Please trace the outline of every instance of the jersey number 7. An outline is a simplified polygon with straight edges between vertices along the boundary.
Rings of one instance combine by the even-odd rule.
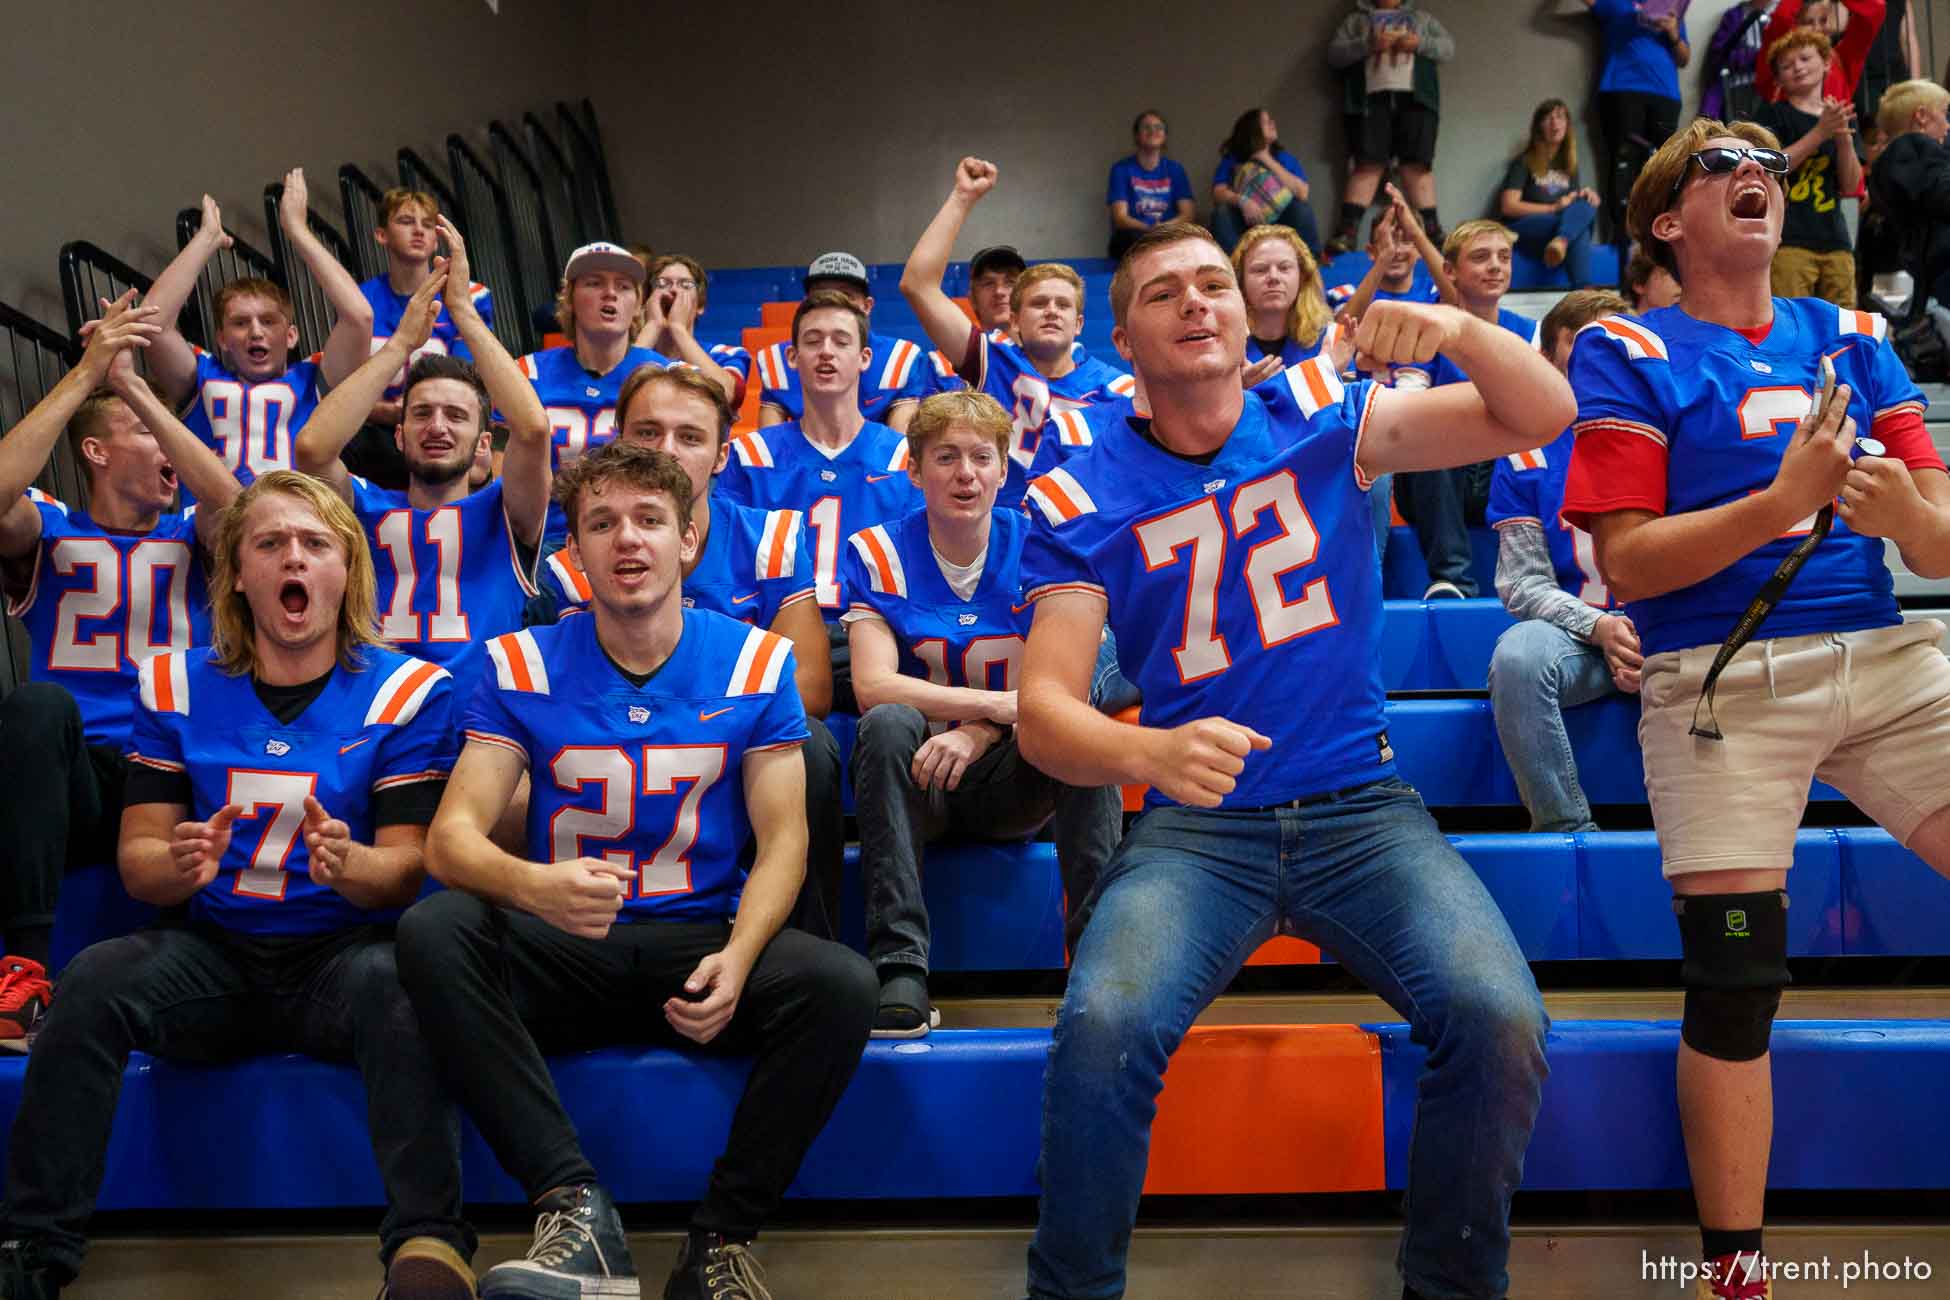
[[[1263,514],[1272,511],[1278,531],[1251,545],[1242,567],[1262,646],[1268,648],[1339,623],[1324,576],[1305,583],[1299,599],[1287,601],[1280,582],[1285,575],[1316,561],[1321,539],[1299,496],[1295,474],[1285,469],[1238,486],[1224,512],[1211,494],[1164,515],[1133,525],[1148,572],[1177,564],[1189,554],[1189,574],[1182,636],[1173,656],[1182,682],[1191,683],[1216,675],[1232,664],[1225,636],[1218,630],[1219,590],[1229,539],[1242,541],[1260,527]]]

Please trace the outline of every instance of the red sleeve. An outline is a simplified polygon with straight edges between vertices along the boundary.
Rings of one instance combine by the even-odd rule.
[[[1762,101],[1772,102],[1777,98],[1777,89],[1767,53],[1775,41],[1790,30],[1801,8],[1801,0],[1781,0],[1765,26],[1755,67],[1755,88]]]
[[[1886,18],[1886,0],[1845,0],[1845,7],[1850,14],[1850,21],[1835,50],[1836,58],[1830,70],[1840,69],[1844,84],[1837,97],[1845,100],[1853,98],[1871,48]]]
[[[1574,449],[1567,477],[1562,519],[1589,533],[1594,517],[1619,510],[1644,510],[1663,515],[1666,511],[1668,450],[1663,438],[1648,426],[1600,417],[1577,425]]]
[[[957,373],[973,390],[982,391],[986,376],[988,339],[980,326],[971,322],[968,340],[962,357],[956,368]]]
[[[1907,402],[1877,413],[1872,422],[1871,436],[1882,443],[1888,455],[1903,461],[1910,470],[1932,469],[1945,470],[1945,462],[1935,446],[1927,430],[1920,405],[1914,402]]]

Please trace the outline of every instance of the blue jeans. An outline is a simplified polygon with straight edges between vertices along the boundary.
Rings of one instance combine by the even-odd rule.
[[[1546,245],[1553,239],[1564,238],[1569,246],[1565,266],[1573,288],[1594,285],[1591,263],[1593,226],[1597,215],[1595,207],[1586,199],[1580,198],[1559,212],[1527,215],[1507,222],[1517,235],[1517,249],[1527,255],[1541,259]]]
[[[1563,710],[1596,700],[1617,691],[1601,650],[1548,622],[1533,618],[1514,625],[1500,636],[1491,657],[1488,682],[1498,738],[1531,818],[1533,831],[1571,832],[1597,829],[1578,779],[1576,763],[1563,719]]]
[[[1297,232],[1317,261],[1321,255],[1321,244],[1316,217],[1309,203],[1296,196],[1275,219],[1275,224],[1285,225]],[[1248,227],[1238,205],[1214,202],[1210,228],[1223,249],[1230,254]]]
[[[1400,473],[1398,498],[1403,515],[1418,537],[1431,583],[1449,581],[1468,598],[1478,595],[1469,527],[1484,523],[1492,466],[1488,461],[1442,470]]]
[[[1099,1299],[1123,1295],[1128,1248],[1146,1168],[1150,1130],[1166,1065],[1197,1014],[1223,991],[1249,955],[1276,932],[1291,932],[1320,945],[1409,1020],[1413,1039],[1429,1048],[1409,1160],[1405,1234],[1397,1263],[1408,1283],[1430,1297],[1502,1297],[1507,1290],[1508,1212],[1540,1102],[1547,1015],[1517,942],[1479,879],[1438,830],[1412,788],[1390,778],[1298,807],[1228,812],[1169,806],[1144,813],[1105,868],[1055,1026],[1043,1103],[1040,1222],[1027,1259],[1031,1296]]]
[[[1377,561],[1384,564],[1392,524],[1393,472],[1374,476],[1369,494],[1372,516]]]

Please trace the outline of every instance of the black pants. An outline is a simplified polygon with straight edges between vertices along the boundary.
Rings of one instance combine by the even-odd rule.
[[[0,701],[0,928],[52,926],[63,875],[70,867],[115,861],[126,761],[118,749],[86,743],[79,706],[66,689],[50,683],[25,682]]]
[[[29,1061],[8,1153],[4,1235],[35,1237],[56,1266],[78,1272],[86,1246],[84,1230],[95,1205],[126,1061],[136,1049],[173,1060],[203,1063],[282,1051],[357,1063],[366,1086],[371,1142],[390,1205],[381,1226],[383,1264],[409,1236],[433,1236],[471,1257],[476,1240],[462,1217],[458,1121],[396,973],[391,935],[377,926],[315,936],[268,938],[239,935],[214,927],[174,923],[92,945],[71,961]]]
[[[822,720],[807,716],[810,735],[802,747],[806,773],[806,810],[809,836],[806,876],[789,924],[818,938],[836,939],[845,836],[839,748],[836,739]]]
[[[597,1180],[545,1066],[543,1054],[638,1042],[755,1057],[756,1061],[693,1225],[740,1238],[754,1236],[772,1213],[854,1073],[869,1037],[879,989],[866,962],[847,948],[786,928],[774,938],[753,967],[731,1022],[702,1050],[672,1030],[660,1011],[704,956],[724,948],[729,922],[617,924],[601,941],[574,937],[535,918],[450,889],[421,900],[399,924],[400,971],[447,1079],[501,1164],[532,1201],[555,1187]]]
[[[1468,529],[1484,522],[1493,462],[1483,462],[1445,470],[1397,473],[1394,482],[1395,497],[1403,515],[1416,532],[1431,582],[1446,581],[1456,586],[1468,597],[1478,596]]]
[[[1621,91],[1598,94],[1597,105],[1603,144],[1610,163],[1605,173],[1608,183],[1606,210],[1610,217],[1613,243],[1625,240],[1624,211],[1634,182],[1648,158],[1677,130],[1680,101],[1646,93]]]
[[[910,774],[913,757],[930,735],[926,716],[907,704],[880,704],[862,717],[852,759],[861,850],[868,955],[877,969],[901,966],[928,970],[930,926],[921,886],[921,850],[926,843],[944,836],[994,840],[1027,838],[1053,819],[1059,866],[1067,901],[1066,948],[1073,952],[1087,920],[1085,904],[1122,834],[1122,794],[1117,786],[1073,788],[1043,773],[1021,758],[1013,732],[969,765],[955,791],[929,792],[918,787]]]

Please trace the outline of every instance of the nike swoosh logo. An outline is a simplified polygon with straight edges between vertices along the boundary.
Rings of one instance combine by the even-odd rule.
[[[733,596],[730,603],[736,605],[746,603],[757,598],[759,593],[754,592],[741,596]]]
[[[894,474],[866,474],[865,481],[869,484],[875,483],[888,479],[893,478]]]
[[[1021,605],[1011,605],[1011,614],[1018,614],[1029,611],[1033,606],[1033,602],[1029,602]]]
[[[1835,352],[1824,354],[1831,363],[1853,348],[1856,345],[1852,342],[1839,348]]]
[[[728,707],[713,711],[707,712],[700,712],[699,719],[701,723],[707,723],[719,716],[732,711],[734,706],[728,706]]]
[[[370,737],[363,737],[349,744],[341,746],[338,752],[342,755],[347,753],[370,740]]]

